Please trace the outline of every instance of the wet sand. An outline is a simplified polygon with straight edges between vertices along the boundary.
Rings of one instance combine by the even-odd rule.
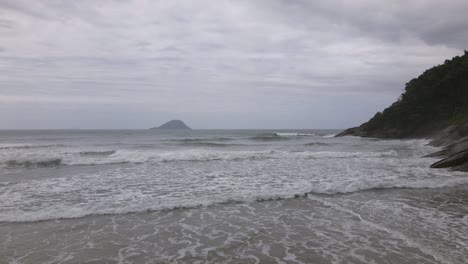
[[[456,188],[411,190],[407,189],[374,190],[351,194],[319,195],[312,194],[294,199],[274,200],[245,203],[228,203],[196,208],[181,208],[173,210],[132,214],[91,216],[75,219],[52,220],[28,223],[0,223],[0,236],[4,238],[0,250],[3,263],[409,263],[462,263],[468,258],[468,186]]]

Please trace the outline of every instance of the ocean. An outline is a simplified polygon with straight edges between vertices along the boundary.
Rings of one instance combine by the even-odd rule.
[[[439,149],[428,146],[428,140],[382,140],[353,137],[332,137],[338,130],[201,130],[179,131],[149,130],[78,130],[44,131],[0,131],[0,263],[409,263],[466,263],[468,256],[468,174],[428,167],[438,159],[422,157]]]

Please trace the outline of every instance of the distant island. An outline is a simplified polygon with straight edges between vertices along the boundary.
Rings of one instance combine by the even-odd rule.
[[[336,136],[344,136],[348,135],[364,137],[405,139],[403,138],[433,138],[431,144],[435,146],[441,146],[445,149],[430,156],[447,157],[443,160],[432,165],[433,168],[453,167],[460,170],[468,171],[468,51],[465,51],[463,56],[457,56],[439,65],[427,70],[423,74],[407,83],[404,92],[396,102],[382,112],[378,112],[368,121],[357,127],[349,128]]]
[[[154,127],[150,129],[183,129],[188,130],[192,129],[183,122],[184,121],[178,120],[172,120],[168,122],[167,122],[162,125],[158,127]]]

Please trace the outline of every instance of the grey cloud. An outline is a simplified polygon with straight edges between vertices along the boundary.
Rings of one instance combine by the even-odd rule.
[[[12,29],[15,27],[15,23],[12,20],[0,18],[0,28],[7,29]]]
[[[468,49],[468,19],[465,21],[457,24],[449,25],[444,25],[440,27],[435,27],[432,29],[425,32],[422,37],[427,43],[431,43],[444,45],[444,44],[458,48],[463,49]]]
[[[262,8],[274,13],[274,16],[281,17],[287,21],[301,27],[305,27],[309,29],[316,29],[324,26],[324,22],[333,29],[348,31],[348,33],[374,37],[386,41],[400,41],[409,36],[422,39],[429,44],[442,44],[457,48],[464,48],[468,42],[468,37],[466,33],[468,2],[463,0],[455,0],[441,3],[437,0],[423,1],[342,1],[335,0],[329,1],[313,1],[295,0],[289,1],[278,0],[274,1],[260,1]]]
[[[198,50],[206,51],[221,50],[226,48],[226,46],[221,44],[213,43],[200,42],[198,43],[194,43]]]
[[[59,1],[36,1],[0,0],[0,37],[2,41],[0,61],[0,118],[6,120],[8,113],[27,113],[34,116],[37,109],[48,109],[41,112],[42,127],[59,127],[58,121],[67,126],[66,116],[76,111],[76,117],[86,127],[106,125],[110,127],[142,127],[155,121],[151,116],[159,116],[163,119],[181,118],[197,127],[346,127],[363,121],[395,100],[401,92],[405,82],[421,73],[425,69],[461,53],[467,42],[465,10],[466,3],[456,0],[445,3],[437,1],[307,1],[292,0],[224,1],[113,1],[109,0]],[[23,127],[33,119],[21,114],[13,121],[0,124],[0,128]],[[114,123],[101,122],[105,118],[119,120],[116,115],[128,116],[126,110],[139,117],[132,122]],[[98,120],[92,114],[101,112],[107,113]],[[222,120],[226,118],[234,120],[232,125]],[[323,120],[324,110],[331,119]],[[62,112],[56,116],[46,117],[55,112]]]
[[[64,18],[64,16],[59,14],[62,12],[56,12],[59,10],[63,10],[66,4],[66,1],[63,1],[61,6],[56,5],[60,2],[50,2],[48,8],[45,8],[45,1],[22,1],[8,0],[4,0],[0,2],[0,8],[1,8],[10,12],[17,12],[29,16],[45,20],[55,20]],[[69,2],[70,5],[73,2]]]
[[[162,48],[159,49],[159,51],[165,54],[169,53],[174,54],[183,55],[187,53],[185,50],[180,48],[175,45],[170,45],[172,46],[166,46]]]

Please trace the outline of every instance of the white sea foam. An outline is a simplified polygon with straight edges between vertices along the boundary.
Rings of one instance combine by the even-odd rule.
[[[82,155],[83,152],[67,153],[50,153],[36,156],[28,155],[7,159],[0,162],[3,166],[8,168],[21,167],[46,167],[70,165],[100,165],[126,163],[133,163],[138,164],[148,162],[156,163],[159,162],[175,162],[179,161],[194,162],[255,160],[262,159],[299,159],[303,158],[312,159],[339,158],[353,158],[391,157],[399,155],[395,151],[379,152],[344,152],[322,151],[313,151],[291,152],[277,150],[253,151],[217,151],[202,149],[192,149],[190,150],[184,150],[161,152],[156,151],[128,150],[93,152],[97,154]]]
[[[398,172],[374,168],[357,171],[348,164],[335,168],[333,178],[325,175],[331,171],[328,166],[298,175],[301,161],[288,168],[293,174],[282,171],[261,173],[262,168],[242,170],[238,167],[223,166],[225,171],[213,169],[217,167],[207,167],[208,173],[204,175],[194,168],[187,167],[183,169],[167,164],[157,167],[145,166],[128,170],[110,170],[103,174],[91,175],[78,175],[71,178],[56,178],[18,183],[0,186],[0,198],[3,202],[0,207],[0,221],[9,222],[25,222],[61,218],[72,218],[103,214],[117,214],[202,206],[228,202],[246,202],[293,198],[310,194],[325,194],[350,193],[363,190],[397,188],[431,188],[450,187],[468,183],[468,178],[463,175],[446,171],[433,171],[418,168],[415,174],[410,170]],[[270,164],[275,170],[281,166]],[[334,162],[329,165],[338,166],[339,162]],[[368,172],[374,174],[370,178]]]
[[[105,249],[106,241],[111,241],[111,251],[120,246],[117,261],[146,261],[133,259],[137,250],[147,256],[147,260],[164,262],[185,261],[191,257],[214,257],[217,262],[250,261],[273,262],[277,261],[304,262],[376,262],[388,260],[404,263],[463,263],[467,238],[466,217],[462,214],[467,199],[451,192],[467,190],[468,178],[464,173],[428,168],[437,159],[421,157],[439,149],[428,146],[426,140],[379,140],[348,137],[336,138],[321,136],[275,135],[271,132],[240,131],[236,134],[216,132],[161,136],[146,131],[139,137],[123,135],[95,137],[87,136],[82,139],[73,134],[69,141],[56,142],[48,140],[38,142],[49,147],[24,147],[35,143],[0,147],[0,218],[6,235],[0,253],[13,255],[12,261],[29,262],[23,255],[33,261],[47,247],[47,255],[55,255],[50,262],[83,261],[91,248]],[[65,221],[52,221],[23,225],[18,229],[11,223],[87,217],[96,215],[110,215]],[[94,234],[91,238],[79,228],[69,228],[83,224]],[[34,239],[38,237],[47,239],[44,247]],[[17,249],[17,242],[27,246]],[[447,202],[448,195],[454,199]]]
[[[312,133],[305,133],[289,132],[275,132],[274,134],[278,136],[289,137],[295,137],[304,136],[302,137],[309,136],[316,136],[316,134]]]
[[[4,144],[0,144],[0,150],[17,149],[27,149],[44,148],[48,148],[63,147],[66,145],[56,144],[8,144],[2,143]]]
[[[434,188],[455,186],[468,183],[468,178],[459,173],[445,170],[433,170],[428,167],[434,159],[420,157],[435,150],[420,140],[402,141],[377,141],[350,138],[344,139],[327,139],[319,138],[320,147],[298,145],[293,142],[286,145],[280,142],[264,146],[253,145],[240,148],[194,148],[188,147],[166,148],[124,148],[120,145],[92,146],[58,146],[50,148],[13,148],[0,150],[0,163],[5,169],[24,168],[34,174],[36,167],[59,166],[96,165],[97,171],[80,173],[79,167],[69,173],[63,173],[57,176],[38,179],[19,178],[0,185],[0,221],[15,222],[78,217],[96,214],[115,214],[207,205],[226,202],[245,202],[274,199],[285,199],[310,193],[325,194],[348,193],[372,189],[405,188]],[[126,163],[132,166],[101,166],[99,165]]]
[[[291,151],[279,149],[251,150],[238,150],[226,149],[226,150],[198,148],[192,148],[172,150],[165,151],[156,149],[123,149],[117,150],[107,149],[89,150],[65,148],[58,148],[54,149],[28,151],[16,149],[4,153],[0,153],[0,166],[9,168],[20,167],[37,167],[73,165],[98,165],[128,163],[138,163],[153,162],[151,163],[164,162],[190,161],[194,162],[215,161],[249,160],[264,159],[297,159],[352,158],[393,157],[400,155],[395,150],[391,150],[382,152],[363,151],[355,152],[331,151]],[[308,146],[320,145],[319,146],[333,145],[321,142],[304,144]]]
[[[462,177],[457,179],[453,179],[449,181],[436,183],[425,181],[417,182],[409,184],[397,184],[393,185],[387,184],[366,185],[350,187],[338,186],[335,188],[328,187],[323,189],[316,189],[311,191],[295,192],[293,190],[274,193],[267,193],[243,192],[231,196],[223,195],[218,195],[209,197],[187,198],[168,200],[163,202],[152,198],[149,194],[146,198],[131,193],[125,194],[122,200],[116,199],[120,195],[115,195],[112,199],[98,200],[84,204],[51,204],[32,210],[25,210],[17,209],[4,211],[0,213],[0,222],[33,222],[54,219],[77,218],[92,215],[123,214],[130,213],[138,213],[151,211],[168,210],[184,208],[193,208],[223,203],[233,203],[242,202],[247,203],[257,201],[264,201],[293,198],[322,193],[324,194],[347,193],[358,191],[377,189],[398,188],[432,188],[451,187],[463,184],[468,184],[468,180]]]

